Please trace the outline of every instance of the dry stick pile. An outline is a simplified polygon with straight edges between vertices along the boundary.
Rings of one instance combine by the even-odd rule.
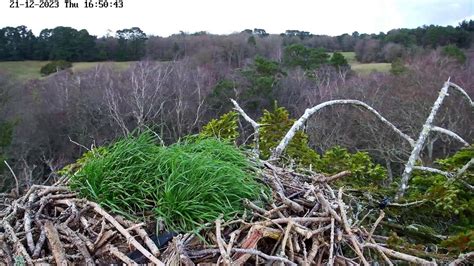
[[[374,231],[384,216],[383,211],[371,229],[366,230],[362,227],[352,226],[350,222],[355,220],[349,207],[344,204],[343,197],[343,190],[333,191],[327,182],[349,175],[348,171],[329,177],[321,175],[306,176],[266,163],[263,172],[264,180],[271,185],[274,201],[268,208],[262,208],[250,202],[245,203],[252,211],[252,217],[250,221],[238,220],[225,222],[219,219],[215,223],[215,231],[208,232],[207,237],[211,245],[204,246],[192,244],[195,239],[190,235],[176,238],[163,255],[166,264],[174,264],[179,262],[185,265],[208,262],[229,265],[241,265],[245,263],[263,263],[280,262],[290,265],[326,264],[331,265],[338,263],[349,265],[363,264],[368,265],[374,261],[384,262],[389,265],[402,261],[420,264],[434,265],[437,263],[390,249],[382,242],[388,238],[375,235]]]
[[[34,186],[23,196],[10,202],[7,208],[0,212],[0,262],[11,266],[14,262],[23,261],[28,264],[43,263],[53,263],[64,265],[72,263],[85,264],[120,262],[128,264],[136,264],[125,254],[134,249],[138,249],[151,263],[160,265],[181,263],[185,265],[193,265],[199,263],[235,264],[277,262],[290,265],[303,264],[329,264],[342,263],[350,265],[361,264],[367,265],[375,261],[384,262],[389,265],[403,261],[419,264],[436,264],[430,261],[390,249],[383,243],[388,238],[374,234],[376,228],[383,219],[383,211],[372,227],[367,229],[354,225],[357,218],[343,200],[344,190],[334,191],[327,182],[349,175],[348,171],[332,176],[314,175],[308,176],[265,163],[262,173],[264,181],[272,187],[273,200],[264,208],[247,201],[245,203],[251,211],[250,218],[227,221],[217,220],[213,229],[200,232],[209,241],[205,244],[194,234],[178,235],[162,254],[139,223],[134,224],[119,217],[114,217],[101,208],[98,204],[78,198],[61,181],[53,186]],[[463,257],[458,260],[467,260]]]
[[[67,265],[73,263],[92,265],[99,263],[123,262],[127,264],[135,264],[124,252],[128,252],[130,247],[140,250],[145,257],[155,264],[164,265],[158,258],[160,251],[139,224],[134,224],[119,217],[115,218],[95,203],[80,199],[65,186],[64,182],[59,182],[52,186],[33,185],[25,195],[11,202],[7,208],[0,212],[0,264],[12,265],[16,262],[23,262],[29,265],[40,263],[55,263],[59,265]],[[147,248],[135,239],[141,239]]]

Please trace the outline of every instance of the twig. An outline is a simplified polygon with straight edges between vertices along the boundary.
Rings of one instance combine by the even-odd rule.
[[[319,201],[322,205],[324,209],[325,209],[335,218],[337,222],[341,223],[341,218],[334,210],[330,205],[330,204],[324,197],[321,192],[317,192],[316,195]]]
[[[95,211],[101,215],[106,219],[123,235],[124,235],[128,242],[129,242],[147,258],[153,263],[164,266],[164,263],[162,262],[158,259],[141,245],[139,242],[134,239],[126,229],[109,214],[105,211],[97,204],[93,202],[88,202],[88,204],[92,206],[94,210]]]
[[[437,264],[417,257],[402,253],[386,248],[377,244],[370,243],[366,243],[362,246],[366,247],[371,248],[382,251],[382,252],[391,257],[397,258],[406,261],[421,265],[435,265]]]
[[[370,241],[374,232],[375,232],[376,228],[380,222],[384,217],[385,216],[385,212],[382,210],[381,209],[380,214],[373,226],[367,238],[367,241]]]
[[[44,229],[42,229],[38,240],[36,244],[35,249],[34,249],[32,257],[36,259],[37,258],[40,256],[40,253],[44,244],[46,240],[46,233]]]
[[[144,242],[150,250],[153,255],[157,257],[160,255],[160,251],[158,247],[156,245],[151,239],[145,230],[140,227],[142,226],[138,224],[136,225],[131,222],[126,220],[121,217],[116,217],[116,218],[118,222],[128,227],[133,229],[140,237]]]
[[[328,265],[331,266],[334,264],[334,244],[334,217],[331,217],[331,226],[330,241],[329,254]]]
[[[282,241],[281,248],[281,256],[285,257],[285,250],[288,239],[290,235],[290,232],[294,222],[291,220],[290,220],[287,225],[284,236]]]
[[[254,129],[254,138],[255,146],[254,151],[258,158],[259,154],[259,129],[261,125],[256,122],[245,113],[245,112],[238,104],[235,100],[231,99],[232,104],[233,103],[235,111],[239,112],[244,119],[251,124]]]
[[[16,190],[15,190],[17,198],[19,196],[20,196],[19,186],[19,182],[18,179],[16,175],[10,166],[5,159],[4,162],[8,168],[15,180],[16,186]]]
[[[66,258],[66,254],[59,237],[59,235],[56,229],[51,221],[46,221],[44,225],[46,236],[48,240],[53,256],[57,265],[68,265],[68,262]]]
[[[315,223],[322,222],[326,222],[330,221],[330,217],[288,217],[286,218],[280,218],[274,219],[267,221],[260,221],[255,223],[258,224],[267,226],[273,224],[286,224],[290,222],[290,221],[299,223],[302,222],[308,222]]]
[[[250,208],[258,213],[262,214],[262,216],[263,214],[264,216],[267,211],[266,210],[256,205],[252,202],[247,199],[244,199],[244,205]]]
[[[420,204],[424,203],[428,200],[421,200],[412,202],[404,203],[389,203],[388,206],[402,207],[406,207]]]
[[[17,254],[21,254],[24,258],[27,264],[32,265],[33,263],[31,258],[26,249],[16,235],[14,230],[11,226],[8,221],[4,219],[3,222],[3,226],[8,237],[10,241],[14,246],[17,253]]]
[[[268,255],[260,251],[253,249],[232,248],[231,250],[232,252],[249,254],[258,256],[270,261],[278,261],[294,266],[298,265],[297,264],[285,258],[274,256]],[[203,249],[205,250],[193,251],[189,251],[188,254],[193,256],[195,257],[204,255],[209,254],[217,254],[221,251],[218,249]]]
[[[26,235],[27,245],[31,253],[34,253],[35,248],[35,244],[33,238],[31,226],[32,221],[31,218],[31,208],[34,201],[35,201],[36,196],[34,193],[30,195],[28,199],[28,203],[24,213],[23,221],[24,223],[24,228]]]
[[[363,264],[367,266],[369,264],[365,258],[360,248],[360,245],[353,234],[351,229],[347,221],[347,217],[346,215],[344,202],[342,200],[342,186],[339,190],[338,197],[338,201],[341,214],[342,222],[342,223],[347,234],[348,234],[351,241],[354,249]]]
[[[84,259],[85,265],[95,265],[94,261],[91,256],[88,250],[86,245],[72,229],[65,225],[61,225],[57,228],[69,237],[71,241],[77,248],[83,257]]]
[[[433,121],[445,98],[448,94],[447,93],[450,85],[449,80],[443,84],[444,85],[440,91],[438,97],[434,103],[430,113],[426,120],[424,124],[417,140],[414,146],[410,156],[405,166],[402,176],[401,182],[396,197],[397,200],[403,197],[408,186],[409,181],[416,162],[430,132],[432,128]]]
[[[118,258],[127,265],[138,265],[136,262],[129,258],[123,253],[119,251],[116,247],[110,244],[109,243],[106,247],[106,250],[111,254]]]
[[[338,179],[351,175],[351,172],[349,171],[344,171],[342,172],[341,172],[331,176],[322,178],[323,179],[317,179],[318,182],[324,182],[328,183],[333,181],[337,179]]]
[[[224,260],[224,264],[227,265],[231,265],[231,260],[229,254],[228,255],[225,248],[224,248],[226,245],[224,241],[221,236],[221,224],[222,222],[220,218],[215,221],[216,227],[216,236],[217,242],[221,255]]]

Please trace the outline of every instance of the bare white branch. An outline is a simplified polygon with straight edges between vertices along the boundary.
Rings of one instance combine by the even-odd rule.
[[[414,165],[413,170],[418,170],[440,174],[448,178],[452,178],[453,176],[454,175],[450,173],[445,171],[440,170],[435,168],[420,166],[415,166]]]
[[[407,141],[408,141],[411,146],[415,148],[415,141],[409,136],[401,131],[394,125],[386,119],[377,111],[373,108],[365,103],[357,100],[331,100],[333,101],[328,101],[308,109],[306,109],[305,113],[295,122],[291,128],[284,137],[274,151],[270,159],[278,159],[281,155],[283,151],[299,129],[303,126],[307,119],[320,110],[326,107],[334,105],[354,105],[362,107],[371,112],[385,124],[387,125],[395,132]]]
[[[423,126],[418,139],[405,166],[404,172],[403,172],[400,186],[395,199],[398,199],[403,196],[408,186],[408,183],[417,160],[425,142],[432,128],[432,124],[436,115],[438,111],[441,106],[444,99],[447,95],[448,89],[450,85],[449,78],[448,80],[441,89],[438,97],[434,103],[430,113],[426,121]]]
[[[469,146],[469,143],[466,141],[461,137],[457,134],[451,131],[444,128],[439,127],[435,126],[434,125],[431,129],[431,131],[434,131],[448,135],[462,143],[463,143],[464,146]]]
[[[469,102],[472,108],[473,106],[474,108],[474,103],[470,97],[466,92],[464,89],[463,89],[458,85],[454,83],[448,81],[449,85],[453,88],[460,92]]]
[[[247,115],[244,110],[240,107],[236,101],[232,99],[230,99],[234,106],[234,109],[238,112],[239,112],[242,117],[248,122],[251,124],[254,129],[254,138],[255,146],[254,151],[257,155],[258,157],[259,153],[259,129],[261,125]]]
[[[458,170],[455,176],[457,178],[459,177],[466,172],[469,167],[474,164],[474,158],[470,158],[472,159],[466,163],[463,167]]]

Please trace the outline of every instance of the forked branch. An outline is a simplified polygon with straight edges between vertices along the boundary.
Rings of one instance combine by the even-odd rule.
[[[395,132],[408,142],[413,148],[415,145],[415,141],[411,137],[404,133],[389,121],[385,118],[377,111],[373,108],[365,103],[358,100],[332,100],[320,104],[314,107],[307,109],[303,115],[295,122],[291,128],[280,142],[274,151],[270,159],[275,160],[279,158],[284,150],[292,139],[296,133],[304,124],[310,117],[322,109],[329,106],[338,105],[353,105],[362,107],[374,114],[377,118],[387,125]]]

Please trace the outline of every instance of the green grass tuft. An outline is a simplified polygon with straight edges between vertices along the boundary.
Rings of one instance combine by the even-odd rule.
[[[215,139],[208,139],[190,138],[185,141],[166,147],[156,145],[154,137],[149,133],[144,133],[136,137],[130,137],[119,141],[87,159],[83,166],[71,179],[71,185],[72,189],[79,191],[81,195],[97,202],[115,212],[130,217],[134,217],[154,215],[164,220],[168,230],[181,232],[186,231],[192,231],[206,223],[211,222],[221,214],[225,218],[230,218],[244,211],[243,198],[254,200],[259,197],[262,187],[254,178],[255,174],[252,170],[252,165],[247,159],[244,153],[232,145]]]

